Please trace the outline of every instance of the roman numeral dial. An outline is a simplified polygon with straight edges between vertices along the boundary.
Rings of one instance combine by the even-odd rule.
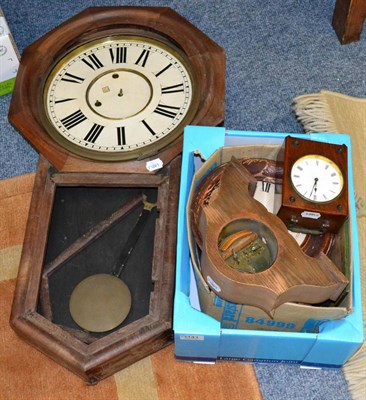
[[[194,97],[194,83],[188,63],[180,53],[155,40],[141,38],[115,37],[95,41],[74,50],[58,62],[47,80],[44,95],[48,118],[52,126],[52,135],[56,138],[61,137],[75,153],[98,159],[108,159],[111,154],[113,159],[126,159],[140,156],[159,149],[168,144],[182,133],[184,124],[195,114]]]

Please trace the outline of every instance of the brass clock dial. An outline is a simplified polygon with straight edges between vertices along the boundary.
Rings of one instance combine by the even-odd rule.
[[[126,37],[109,37],[88,43],[78,47],[61,59],[52,70],[46,82],[44,93],[44,103],[48,119],[51,126],[49,131],[55,140],[74,153],[94,159],[109,160],[134,158],[157,150],[174,140],[181,131],[183,125],[196,111],[194,84],[189,64],[180,53],[172,47],[152,39],[124,36]]]

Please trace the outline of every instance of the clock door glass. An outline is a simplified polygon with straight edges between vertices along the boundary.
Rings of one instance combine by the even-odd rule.
[[[183,127],[195,112],[193,80],[188,64],[178,51],[154,40],[134,37],[112,37],[88,43],[74,50],[59,61],[53,69],[46,83],[44,94],[45,109],[50,126],[49,132],[61,145],[76,153],[93,158],[106,160],[133,158],[159,150],[181,134]]]
[[[300,196],[309,201],[316,203],[324,203],[332,201],[339,196],[343,188],[344,183],[342,174],[338,166],[331,160],[326,157],[318,155],[307,155],[300,158],[293,164],[291,171],[291,181],[294,188]]]

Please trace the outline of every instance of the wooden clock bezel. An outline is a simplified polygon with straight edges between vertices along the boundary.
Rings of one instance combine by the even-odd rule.
[[[347,218],[348,216],[348,203],[349,199],[348,186],[348,165],[347,146],[297,138],[288,135],[285,140],[284,155],[284,167],[282,191],[282,201],[280,210],[277,214],[289,229],[296,230],[305,230],[316,233],[324,233],[328,232],[337,233]],[[335,163],[339,168],[343,176],[344,184],[340,195],[331,201],[324,203],[315,203],[307,200],[298,194],[291,182],[291,170],[294,163],[300,158],[310,154],[320,155],[326,157]],[[308,218],[301,215],[304,211],[316,214],[317,218]]]
[[[225,51],[198,29],[174,11],[166,7],[96,7],[87,9],[54,29],[25,49],[20,64],[9,113],[9,119],[13,126],[23,134],[40,153],[44,155],[58,171],[71,172],[106,172],[147,173],[146,162],[160,157],[164,166],[180,153],[182,148],[182,133],[175,141],[164,148],[144,159],[113,161],[97,161],[79,156],[67,150],[55,141],[48,133],[43,103],[43,90],[45,82],[53,67],[63,55],[87,42],[103,37],[119,35],[134,35],[157,39],[178,48],[184,55],[191,68],[196,87],[197,112],[187,123],[193,125],[217,125],[223,122],[224,116],[225,81]]]
[[[172,312],[174,287],[176,234],[180,168],[180,157],[176,158],[158,174],[72,173],[58,173],[44,157],[40,156],[23,248],[10,320],[10,324],[17,334],[28,343],[77,375],[88,383],[95,383],[172,343]],[[48,265],[44,265],[49,229],[56,189],[60,187],[88,187],[156,188],[158,192],[157,203],[159,214],[155,224],[154,253],[151,278],[154,283],[154,289],[150,296],[149,314],[98,339],[81,330],[75,330],[52,322],[52,313],[48,289],[48,279],[55,270],[62,267],[64,260],[63,253]],[[81,237],[83,243],[77,251],[81,251],[93,237],[87,233]],[[101,236],[105,230],[110,228],[111,220],[105,225],[92,234]],[[75,247],[72,243],[72,252],[66,251],[68,257],[72,257],[75,252]]]

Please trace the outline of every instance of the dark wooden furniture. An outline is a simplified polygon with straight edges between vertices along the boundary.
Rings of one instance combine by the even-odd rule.
[[[341,43],[346,44],[359,40],[363,27],[366,16],[366,0],[337,0],[334,11],[332,23],[335,31]]]

